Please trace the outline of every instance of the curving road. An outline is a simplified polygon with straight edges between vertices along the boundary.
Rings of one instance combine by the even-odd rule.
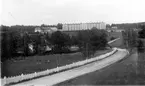
[[[116,53],[100,61],[93,62],[89,64],[76,68],[66,71],[62,72],[52,75],[44,77],[37,79],[32,80],[18,84],[17,85],[17,86],[24,85],[28,85],[26,86],[33,85],[49,85],[47,86],[53,85],[69,80],[85,74],[87,74],[91,72],[93,72],[97,70],[99,70],[118,61],[124,58],[128,53],[128,52],[124,50],[120,50],[120,48]]]
[[[112,85],[120,85],[133,84],[137,84],[139,83],[136,78],[137,61],[137,53],[135,53],[129,56],[124,58],[124,59],[109,66],[100,70],[90,73],[86,75],[81,76],[73,79],[69,80],[68,81],[57,84],[58,86],[63,85],[109,85],[107,84]]]

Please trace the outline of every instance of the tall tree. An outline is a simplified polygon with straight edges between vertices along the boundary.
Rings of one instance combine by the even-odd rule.
[[[91,29],[93,30],[87,30],[81,31],[79,32],[77,37],[79,41],[78,40],[79,43],[79,47],[81,50],[84,56],[88,56],[92,54],[97,50],[105,47],[107,43],[107,39],[106,38],[107,36],[104,30],[98,30],[98,29],[94,27],[94,28]]]
[[[145,25],[142,25],[141,28],[142,30],[138,32],[139,36],[139,38],[145,38]]]
[[[55,50],[56,51],[60,52],[64,50],[62,49],[67,49],[68,47],[69,45],[70,47],[71,42],[70,44],[71,41],[69,35],[63,33],[59,31],[55,31],[57,32],[52,33],[51,37],[51,41],[54,46]]]
[[[58,22],[57,27],[58,29],[62,29],[63,24],[59,23]]]

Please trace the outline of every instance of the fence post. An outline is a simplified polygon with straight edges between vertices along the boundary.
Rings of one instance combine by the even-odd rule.
[[[57,66],[56,72],[58,72],[59,68]]]
[[[35,74],[34,72],[36,78],[37,74],[35,71]]]
[[[74,62],[72,64],[74,67]]]
[[[3,81],[4,79],[3,84],[3,85],[7,84],[6,78],[7,79],[5,75]]]
[[[47,68],[46,73],[47,74],[49,74],[49,70]]]
[[[21,75],[21,81],[22,81],[24,77],[23,72]]]

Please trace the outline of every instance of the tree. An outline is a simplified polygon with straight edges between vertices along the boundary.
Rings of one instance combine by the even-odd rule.
[[[1,32],[2,30],[1,35],[1,47],[2,61],[4,61],[8,59],[10,59],[15,56],[16,51],[17,53],[17,49],[19,45],[20,44],[22,43],[18,43],[18,41],[20,38],[19,34],[15,31],[13,31],[9,28],[11,27],[3,26],[2,27]]]
[[[67,40],[65,39],[63,34],[59,31],[52,33],[51,40],[53,44],[53,45],[58,46],[64,46],[66,44],[64,42]]]
[[[93,28],[90,30],[88,30],[80,31],[77,36],[78,40],[79,47],[83,54],[83,55],[88,57],[89,55],[94,54],[96,50],[100,49],[105,47],[107,43],[107,38],[106,40],[107,35],[105,31],[103,30],[98,30],[98,29],[94,27],[95,28]]]
[[[130,51],[131,53],[132,51],[136,46],[137,48],[137,37],[138,37],[137,33],[134,29],[130,28],[131,29],[127,29],[123,32],[122,32],[124,40],[124,44],[126,45],[126,49],[127,47]]]
[[[51,37],[51,41],[54,47],[54,52],[59,52],[57,53],[65,51],[66,48],[67,50],[69,45],[70,47],[71,42],[70,44],[71,41],[69,35],[63,33],[59,31],[55,31],[57,32],[52,33]],[[63,49],[64,49],[64,50],[63,51]]]
[[[144,52],[145,50],[145,25],[141,25],[141,28],[142,30],[138,32],[139,36],[137,37],[139,37],[138,42],[138,47],[137,45],[138,49],[139,52]]]
[[[33,41],[34,45],[35,54],[40,54],[41,51],[40,50],[41,41],[42,39],[41,40],[42,36],[41,38],[42,34],[38,33],[36,35],[35,33],[32,37],[31,35],[31,40]]]
[[[1,60],[4,61],[7,59],[11,58],[11,54],[12,56],[11,51],[11,47],[10,49],[11,42],[10,37],[11,37],[8,32],[4,32],[2,33],[1,34]]]
[[[59,23],[58,22],[57,27],[58,29],[62,29],[63,24]]]
[[[77,41],[79,41],[77,37],[76,36],[72,36],[71,39],[71,45],[78,45],[79,42]]]
[[[103,30],[99,30],[94,28],[94,29],[91,30],[92,34],[93,33],[91,37],[91,40],[93,47],[94,45],[96,49],[104,48],[105,47],[107,43],[107,38],[106,40],[107,36],[107,35],[105,31]]]
[[[145,38],[145,25],[142,25],[141,28],[142,30],[138,32],[139,36],[139,38]]]
[[[29,46],[28,46],[31,42],[31,40],[28,33],[24,33],[23,36],[23,45],[24,55],[27,56],[28,56],[30,52],[29,51]]]

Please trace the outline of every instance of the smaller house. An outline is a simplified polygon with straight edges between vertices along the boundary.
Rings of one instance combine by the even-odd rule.
[[[34,32],[42,32],[41,28],[40,27],[36,27]]]
[[[35,52],[34,47],[36,50],[36,45],[38,47],[38,51],[39,49],[41,53],[46,52],[50,52],[51,50],[51,46],[52,46],[50,42],[47,40],[46,39],[44,34],[38,33],[32,33],[34,34],[30,34],[31,42],[32,40],[32,45],[29,45],[30,50],[34,52]],[[38,42],[38,46],[37,44]]]
[[[112,26],[111,29],[116,30],[119,28],[116,26]]]
[[[28,44],[29,49],[31,53],[34,53],[34,46],[31,42],[30,44]]]
[[[52,26],[54,27],[50,26],[52,27],[48,26],[43,26],[39,27],[36,27],[34,32],[45,33],[52,33],[56,31],[57,31],[57,27]]]
[[[125,30],[121,29],[120,29],[116,26],[112,26],[112,27],[107,29],[108,32],[121,32]]]

